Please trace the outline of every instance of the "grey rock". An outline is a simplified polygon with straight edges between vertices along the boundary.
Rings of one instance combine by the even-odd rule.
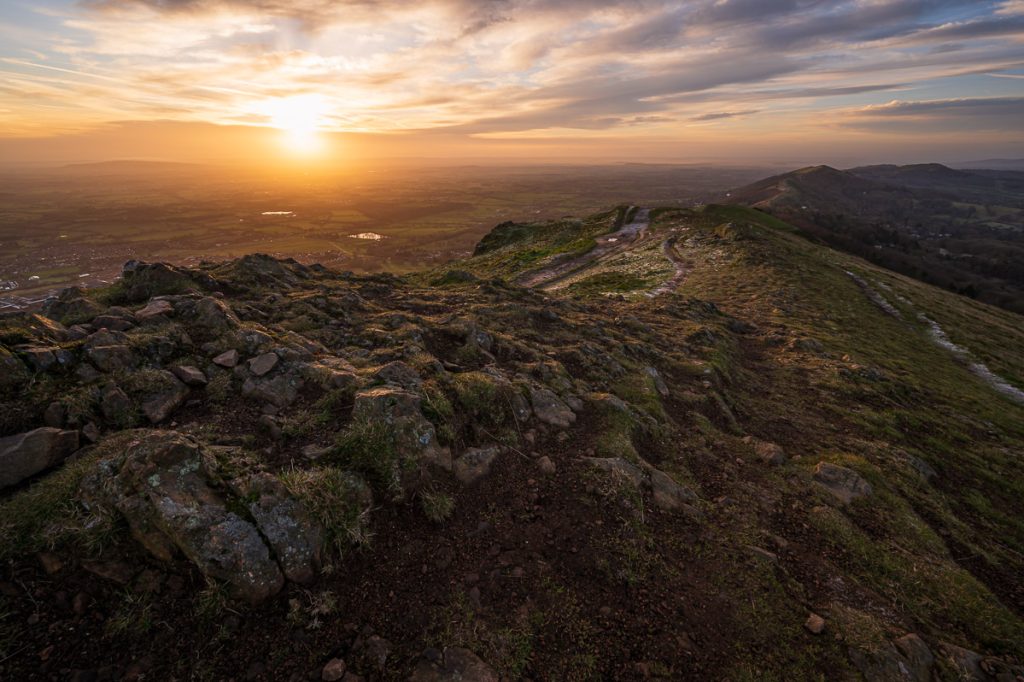
[[[160,321],[174,315],[174,307],[170,301],[163,299],[152,299],[145,307],[135,312],[136,319],[141,323],[151,323],[156,321]]]
[[[247,501],[247,507],[257,526],[273,551],[284,574],[288,579],[298,583],[306,584],[313,581],[320,567],[323,538],[322,530],[298,501],[290,496],[282,483],[273,474],[259,473],[232,481],[231,486],[242,499]]]
[[[271,371],[279,362],[279,358],[277,354],[273,352],[267,352],[249,360],[248,364],[250,372],[257,377],[262,377]]]
[[[935,659],[931,651],[921,638],[915,634],[907,634],[894,641],[869,650],[850,649],[850,660],[868,682],[887,682],[891,680],[904,680],[908,682],[932,682]],[[981,657],[974,654],[978,659],[968,656],[966,660],[968,668],[961,671],[969,674]],[[983,676],[971,678],[967,676],[958,679],[989,679]]]
[[[691,489],[679,484],[665,472],[651,467],[648,471],[649,475],[649,484],[651,488],[653,499],[656,505],[663,509],[675,510],[697,502],[698,497]]]
[[[853,470],[826,462],[821,462],[815,467],[814,480],[842,504],[847,504],[852,501],[872,494],[873,490],[871,485]]]
[[[200,387],[205,386],[208,382],[206,375],[201,370],[196,367],[187,365],[174,367],[170,370],[175,376],[187,386],[192,387]]]
[[[46,427],[0,439],[0,489],[14,485],[38,473],[60,464],[79,447],[79,435],[77,431]]]
[[[498,445],[480,448],[470,448],[461,456],[454,461],[453,472],[457,479],[465,484],[471,484],[488,475],[494,461],[501,452],[501,448]]]
[[[43,420],[46,426],[56,428],[63,428],[67,420],[67,409],[61,402],[53,401],[47,408],[44,413]]]
[[[777,444],[753,438],[748,436],[743,440],[752,445],[755,453],[762,461],[773,466],[780,466],[786,463],[788,459],[783,448]]]
[[[20,351],[26,362],[34,371],[39,372],[47,371],[57,365],[57,358],[52,348],[30,348]]]
[[[200,332],[213,337],[217,337],[234,330],[240,326],[240,322],[225,302],[213,297],[204,297],[195,303],[194,307],[191,311],[192,326]]]
[[[21,385],[29,380],[30,375],[25,364],[7,350],[7,349],[0,347],[0,387],[16,387]]]
[[[670,393],[669,388],[660,374],[657,369],[651,366],[649,366],[644,368],[644,372],[650,376],[657,392],[663,397],[667,397]]]
[[[683,510],[692,517],[699,518],[702,514],[692,505],[700,499],[691,489],[678,483],[668,474],[645,463],[640,467],[620,457],[606,458],[584,457],[583,461],[622,479],[640,490],[646,490],[651,493],[654,503],[660,508],[668,510]]]
[[[546,475],[553,475],[557,470],[555,463],[547,456],[543,456],[536,460],[536,463],[540,472]]]
[[[106,387],[101,396],[100,409],[106,421],[119,426],[126,426],[130,421],[134,406],[128,395],[114,384]]]
[[[270,403],[280,408],[286,407],[296,400],[299,392],[304,385],[304,380],[298,370],[290,370],[273,376],[260,378],[250,376],[242,385],[242,395],[246,398]]]
[[[576,414],[554,393],[550,390],[545,388],[534,388],[529,392],[534,413],[540,421],[561,428],[567,428],[576,421]]]
[[[107,314],[95,317],[92,321],[93,326],[97,328],[105,328],[117,331],[126,331],[132,328],[134,324],[131,320],[121,317]]]
[[[102,307],[95,302],[85,297],[83,289],[75,288],[66,288],[55,298],[47,300],[43,305],[43,312],[47,317],[65,324],[73,324],[91,319],[102,311]]]
[[[373,378],[384,383],[400,386],[409,390],[414,390],[418,388],[422,385],[422,379],[417,372],[404,362],[399,361],[395,361],[385,365],[375,372]]]

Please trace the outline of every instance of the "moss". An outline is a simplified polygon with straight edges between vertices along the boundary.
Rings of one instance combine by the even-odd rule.
[[[363,475],[375,491],[389,495],[396,493],[400,488],[401,465],[393,436],[386,424],[376,421],[360,419],[352,422],[339,434],[328,456],[331,461]]]

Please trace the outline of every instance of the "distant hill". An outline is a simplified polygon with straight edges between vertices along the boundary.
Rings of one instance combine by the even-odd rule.
[[[991,170],[968,171],[937,164],[879,165],[840,170],[826,166],[815,166],[777,175],[729,192],[724,198],[769,212],[800,227],[807,235],[830,245],[872,260],[889,268],[1011,310],[1024,311],[1024,172]]]
[[[953,168],[966,169],[1010,170],[1020,171],[1024,171],[1024,159],[988,159],[986,160],[972,161],[948,164]]]

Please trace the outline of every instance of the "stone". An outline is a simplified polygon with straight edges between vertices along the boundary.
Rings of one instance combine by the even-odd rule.
[[[321,672],[321,680],[328,682],[335,682],[343,679],[345,675],[347,666],[343,659],[335,658],[328,661],[324,666]]]
[[[0,347],[0,387],[5,388],[17,387],[27,382],[31,377],[26,365],[5,348]]]
[[[175,410],[183,404],[189,393],[188,388],[171,373],[161,369],[158,374],[158,378],[150,389],[151,393],[143,400],[141,408],[144,415],[154,424],[160,423],[170,416]]]
[[[239,596],[256,603],[277,593],[285,580],[257,528],[228,508],[227,502],[210,483],[212,474],[207,468],[209,461],[196,441],[177,432],[141,431],[129,446],[111,458],[101,461],[82,481],[80,495],[86,504],[114,507],[124,517],[132,536],[158,560],[169,561],[180,550],[204,575],[228,583]]]
[[[272,550],[286,578],[296,583],[307,584],[314,580],[321,564],[322,530],[300,503],[290,495],[279,479],[269,473],[258,473],[231,482],[232,489],[247,503],[247,507],[254,521]]]
[[[586,457],[582,459],[587,463],[596,468],[604,470],[629,482],[638,488],[642,487],[646,481],[645,473],[638,467],[622,458],[606,458]]]
[[[195,303],[194,308],[191,312],[192,320],[192,328],[210,337],[219,337],[239,327],[241,323],[226,303],[216,298],[210,297],[204,297]]]
[[[666,473],[651,467],[648,471],[653,500],[658,507],[669,510],[679,509],[686,505],[695,503],[698,499],[697,495],[690,489],[679,484]]]
[[[856,472],[848,468],[825,462],[821,462],[815,467],[814,480],[839,502],[844,505],[856,499],[862,498],[872,494],[873,487]]]
[[[141,302],[158,295],[178,294],[196,286],[196,282],[187,271],[165,263],[151,263],[135,260],[129,260],[123,265],[121,282],[125,298],[133,302]]]
[[[100,409],[106,421],[118,426],[127,426],[131,422],[134,409],[134,405],[125,392],[115,385],[111,384],[105,388],[101,396]]]
[[[63,567],[63,563],[58,556],[50,552],[40,552],[38,556],[40,564],[47,575],[53,575],[61,571]]]
[[[649,366],[644,368],[644,371],[651,379],[656,391],[663,397],[669,396],[670,392],[668,387],[664,380],[656,368]]]
[[[354,396],[353,419],[379,423],[385,425],[394,439],[394,444],[399,456],[398,470],[394,472],[395,480],[401,482],[423,465],[433,465],[450,471],[453,465],[450,451],[438,444],[435,428],[422,414],[420,396],[398,387],[380,386],[359,391]]]
[[[248,364],[250,372],[257,377],[262,377],[271,371],[279,363],[279,358],[277,354],[273,352],[267,352],[249,360]]]
[[[136,360],[130,348],[126,345],[118,345],[93,346],[86,349],[86,356],[95,367],[104,373],[110,373],[129,369],[135,365]]]
[[[910,682],[932,682],[935,659],[930,649],[918,635],[912,633],[903,636],[891,643],[887,642],[867,649],[850,648],[850,660],[861,673],[865,680],[904,680]],[[984,677],[972,678],[968,676],[957,679],[988,679]],[[957,671],[966,674],[970,667]]]
[[[38,347],[25,349],[20,351],[27,364],[36,372],[45,372],[57,365],[57,358],[53,348],[48,348]]]
[[[187,365],[173,367],[171,371],[181,382],[190,387],[200,387],[205,386],[208,382],[206,375],[196,367]]]
[[[65,325],[79,323],[93,318],[102,311],[102,307],[97,303],[85,297],[83,288],[64,288],[56,298],[48,299],[43,305],[42,310],[44,315]]]
[[[396,361],[386,364],[374,373],[373,378],[380,382],[400,386],[409,390],[414,390],[422,386],[422,379],[418,373],[411,367],[405,363],[400,361]]]
[[[567,428],[575,422],[576,415],[554,392],[545,388],[534,388],[529,392],[534,413],[540,421],[561,428]]]
[[[432,656],[425,655],[420,661],[409,678],[409,682],[499,682],[500,678],[496,672],[474,653],[467,649],[459,647],[446,648],[439,660]]]
[[[101,438],[101,431],[95,422],[89,422],[81,429],[82,436],[90,443],[95,443]]]
[[[812,612],[809,614],[807,619],[804,624],[805,629],[812,634],[818,635],[824,631],[826,624],[825,620],[819,615]]]
[[[536,460],[537,467],[544,475],[551,475],[556,472],[557,468],[554,462],[547,456],[543,456]]]
[[[135,312],[136,319],[141,323],[146,323],[156,321],[174,315],[174,307],[170,301],[163,299],[152,299],[145,307]]]
[[[63,428],[67,420],[67,409],[62,403],[55,401],[49,404],[43,415],[43,420],[46,426],[57,428]]]
[[[233,348],[220,354],[213,358],[212,362],[217,365],[226,368],[233,368],[238,364],[239,358],[239,352]]]
[[[79,447],[79,435],[77,431],[48,427],[43,427],[34,430],[0,439],[0,489],[14,485],[36,474],[60,464]]]
[[[105,328],[117,331],[126,331],[130,329],[134,326],[133,322],[125,318],[107,314],[109,315],[99,315],[92,320],[93,326],[97,328]]]
[[[748,436],[744,441],[752,444],[757,457],[767,464],[774,466],[780,466],[786,463],[788,459],[783,448],[777,444],[757,439]]]
[[[453,471],[457,479],[465,484],[471,484],[487,476],[490,472],[493,461],[501,453],[501,449],[498,445],[480,448],[470,448],[460,457],[454,461]]]
[[[298,397],[299,392],[305,383],[299,371],[292,370],[269,377],[251,377],[245,380],[242,387],[242,395],[247,398],[269,403],[281,408],[291,405]]]
[[[126,585],[130,583],[135,573],[131,566],[122,561],[84,561],[81,566],[93,574],[120,585]]]

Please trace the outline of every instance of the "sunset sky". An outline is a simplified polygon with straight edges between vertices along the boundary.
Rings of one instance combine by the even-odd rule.
[[[267,153],[439,158],[446,156],[522,159],[800,161],[957,160],[1024,156],[1024,0],[687,0],[678,2],[591,0],[4,0],[0,5],[0,160],[11,162],[117,158],[228,159]]]

